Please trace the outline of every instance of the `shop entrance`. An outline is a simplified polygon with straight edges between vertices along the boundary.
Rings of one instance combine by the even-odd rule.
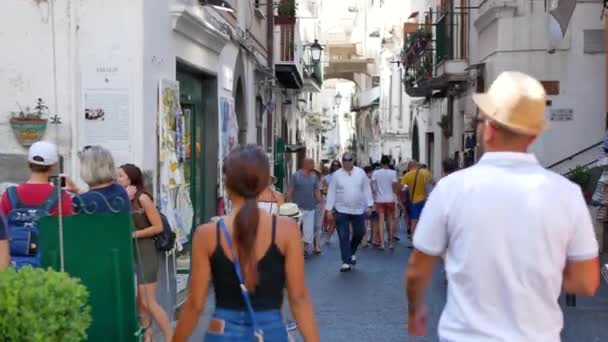
[[[180,84],[180,104],[182,109],[184,121],[184,140],[186,144],[186,159],[184,163],[184,174],[189,186],[194,215],[193,226],[195,227],[210,220],[210,218],[216,215],[217,207],[217,177],[218,173],[217,166],[218,118],[217,111],[218,106],[217,99],[217,77],[197,72],[178,63],[177,70],[177,79]]]

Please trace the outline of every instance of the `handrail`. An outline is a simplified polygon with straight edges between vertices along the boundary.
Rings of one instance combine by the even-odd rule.
[[[595,144],[577,152],[559,161],[554,163],[547,167],[546,168],[550,169],[561,164],[570,160],[577,156],[590,150],[601,145],[603,142],[603,140]]]
[[[579,166],[584,168],[592,165],[598,162],[600,159],[598,158],[593,161]],[[562,175],[566,177],[567,177],[575,171],[575,169],[572,169],[567,172]]]

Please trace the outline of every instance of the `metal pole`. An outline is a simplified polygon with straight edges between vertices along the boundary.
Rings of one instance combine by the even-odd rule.
[[[606,117],[606,129],[608,129],[608,53],[605,54],[606,71],[605,69],[606,76],[605,74],[606,79],[605,86],[605,97],[606,105],[605,103]],[[608,13],[604,12],[604,16],[605,32],[608,33]],[[607,46],[608,48],[608,34],[605,34],[605,46]],[[608,4],[607,2],[604,2],[604,11],[605,11]]]
[[[59,111],[58,109],[57,68],[56,41],[55,18],[55,0],[49,0],[49,6],[51,30],[53,73],[53,85],[54,105],[53,109],[54,111],[54,115],[57,115]],[[58,192],[58,222],[59,244],[60,266],[60,271],[64,273],[64,268],[65,264],[64,259],[64,244],[62,202],[62,191],[60,181],[55,185]],[[58,122],[55,126],[55,142],[58,146],[59,126]]]

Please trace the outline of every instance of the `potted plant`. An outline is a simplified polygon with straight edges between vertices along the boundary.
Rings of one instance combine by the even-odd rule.
[[[275,23],[280,25],[284,24],[286,25],[291,24],[295,24],[296,19],[297,5],[295,0],[281,0],[278,4],[278,14],[275,18]]]
[[[442,129],[442,132],[445,138],[450,138],[451,136],[451,124],[449,119],[447,115],[442,115],[441,119],[438,123],[437,121],[438,126]]]
[[[590,203],[592,192],[589,188],[591,180],[591,172],[589,168],[584,166],[579,165],[573,169],[569,172],[567,178],[574,183],[578,184],[580,186],[587,203]]]
[[[11,342],[15,341],[49,341],[78,342],[86,340],[87,336],[86,332],[91,322],[91,308],[87,305],[88,297],[88,292],[78,279],[72,278],[66,273],[27,267],[18,271],[9,269],[0,273],[0,335],[3,341]]]
[[[11,113],[10,124],[13,131],[18,141],[22,146],[27,147],[31,146],[35,142],[41,140],[47,128],[48,119],[43,116],[48,113],[48,108],[42,98],[38,98],[32,112],[28,106],[24,109],[20,107],[20,111]]]

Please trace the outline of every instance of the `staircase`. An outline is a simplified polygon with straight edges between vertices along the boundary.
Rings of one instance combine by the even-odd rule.
[[[546,167],[546,168],[563,175],[568,175],[576,166],[594,167],[605,155],[602,147],[603,141],[600,141],[567,157],[556,162]]]

